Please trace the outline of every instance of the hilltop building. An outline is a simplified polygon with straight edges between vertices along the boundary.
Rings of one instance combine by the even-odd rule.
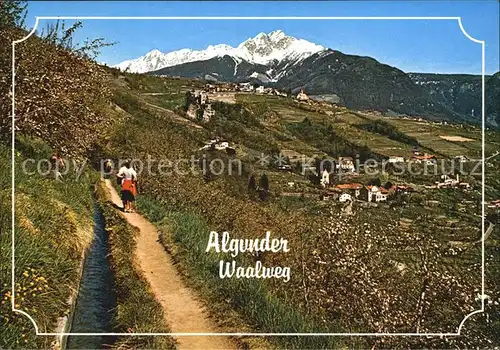
[[[303,91],[305,90],[301,90],[297,96],[296,99],[299,101],[303,101],[305,102],[310,100],[309,96]]]
[[[256,88],[255,91],[257,93],[263,94],[265,92],[265,88],[264,86],[260,86]]]
[[[341,170],[343,172],[355,172],[356,168],[355,170],[354,162],[352,157],[339,157],[338,162],[336,165],[337,169],[337,170]]]
[[[253,85],[249,82],[243,82],[245,83],[240,83],[239,86],[240,91],[245,92],[253,92],[255,89]]]
[[[208,95],[206,92],[200,92],[200,96],[199,97],[200,101],[200,105],[204,105],[208,103],[209,100]]]

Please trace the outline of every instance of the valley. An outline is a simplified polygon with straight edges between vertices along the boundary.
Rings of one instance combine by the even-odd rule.
[[[295,98],[254,93],[224,92],[203,92],[214,113],[209,120],[197,119],[184,114],[185,102],[181,98],[173,108],[185,118],[201,126],[196,132],[164,114],[161,120],[169,125],[161,134],[142,133],[160,120],[143,115],[134,129],[140,139],[152,144],[146,147],[135,144],[134,148],[112,155],[119,158],[130,152],[140,159],[149,154],[156,158],[195,154],[206,159],[239,160],[242,164],[242,173],[214,175],[150,177],[146,174],[143,180],[146,192],[140,203],[141,210],[164,230],[169,230],[171,218],[191,217],[175,222],[172,240],[183,247],[174,254],[194,286],[204,283],[219,261],[215,260],[194,263],[206,246],[207,231],[203,229],[187,233],[183,220],[201,221],[213,229],[230,230],[242,238],[250,238],[265,228],[288,239],[291,247],[302,247],[299,252],[291,248],[292,253],[259,258],[264,264],[291,265],[290,288],[283,292],[280,281],[264,281],[263,286],[281,300],[292,300],[306,319],[297,324],[297,331],[310,322],[323,330],[350,329],[401,332],[418,330],[451,332],[476,301],[470,298],[479,282],[480,246],[475,244],[481,235],[481,214],[480,177],[460,174],[460,182],[472,187],[465,189],[443,180],[440,171],[430,174],[399,174],[393,169],[378,175],[347,171],[338,174],[333,169],[327,186],[321,186],[321,172],[315,172],[318,161],[360,156],[362,161],[371,157],[382,160],[403,156],[406,165],[424,169],[428,164],[411,162],[416,144],[422,154],[434,154],[438,162],[449,162],[460,156],[468,159],[463,169],[475,167],[474,159],[481,158],[481,128],[405,117],[383,117],[374,111],[355,111],[327,103],[299,102]],[[128,99],[138,101],[130,115],[143,113],[142,96],[152,91],[160,78],[176,97],[211,89],[213,82],[200,85],[199,81],[124,74],[125,81],[143,86],[140,93],[128,93]],[[368,202],[343,187],[354,183],[361,186],[393,184],[386,202]],[[498,160],[493,157],[487,166],[487,203],[498,196]],[[253,287],[253,282],[232,286],[232,280],[215,280],[208,288],[226,296]],[[248,326],[262,329],[286,329],[280,320],[286,315],[274,314],[273,321],[257,319]],[[496,131],[487,131],[484,151],[492,156],[498,147]],[[230,306],[247,316],[253,314],[252,307],[241,300],[230,299]],[[342,311],[343,307],[354,303],[358,312],[356,324]],[[428,295],[426,311],[419,311],[419,294],[424,284]],[[490,253],[495,251],[496,241],[494,233],[485,245]],[[351,193],[353,202],[340,202],[341,193]],[[262,174],[267,176],[269,189],[263,196]],[[383,339],[379,344],[402,344],[400,339]],[[309,160],[309,170],[303,173],[301,159]],[[161,104],[168,95],[156,95],[154,103]],[[250,188],[249,179],[254,174],[257,190]],[[279,156],[291,167],[280,169]],[[375,131],[362,125],[380,125],[384,126]],[[452,339],[432,344],[458,344]],[[202,149],[212,139],[216,140],[212,147]],[[297,346],[320,345],[301,341]],[[487,264],[492,267],[495,259],[493,253]],[[346,344],[367,344],[361,339]],[[351,290],[354,279],[360,290]],[[430,308],[442,310],[430,316]],[[264,303],[260,309],[271,307]],[[473,140],[464,143],[461,138]]]

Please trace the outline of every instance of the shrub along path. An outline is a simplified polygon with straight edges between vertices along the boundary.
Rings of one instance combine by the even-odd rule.
[[[177,333],[220,332],[213,321],[209,319],[200,301],[196,299],[193,292],[184,285],[170,257],[159,242],[157,230],[154,225],[137,213],[123,213],[124,218],[133,226],[137,227],[140,232],[137,238],[137,245],[136,258],[150,285],[154,294],[164,309],[165,318],[173,333]],[[218,336],[181,336],[176,338],[179,349],[231,349],[236,348],[229,338]],[[106,185],[110,192],[112,202],[118,206],[122,206],[121,199],[109,180],[106,180]]]

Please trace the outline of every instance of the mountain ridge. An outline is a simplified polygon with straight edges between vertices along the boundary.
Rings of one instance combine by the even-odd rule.
[[[222,82],[238,82],[247,81],[296,92],[302,89],[310,95],[335,96],[335,101],[352,109],[373,109],[381,112],[420,116],[430,119],[479,124],[481,120],[481,75],[406,72],[367,56],[347,54],[286,35],[282,30],[276,30],[267,34],[261,33],[241,43],[235,48],[225,44],[211,45],[204,50],[195,51],[187,49],[180,50],[165,54],[155,50],[135,60],[122,62],[118,67],[122,70],[135,70],[154,75],[175,76]],[[500,125],[499,96],[493,92],[499,90],[500,79],[491,79],[486,75],[486,124],[496,128]],[[151,67],[163,67],[157,69]]]
[[[164,68],[191,62],[207,60],[218,57],[230,56],[237,60],[243,60],[255,64],[269,64],[286,60],[296,61],[307,57],[312,54],[325,49],[325,47],[315,44],[303,39],[299,39],[286,35],[282,30],[276,30],[267,34],[262,32],[258,34],[253,38],[249,38],[235,47],[225,44],[210,45],[206,48],[202,50],[182,49],[165,53],[155,49],[142,56],[135,59],[127,60],[113,66],[115,68],[134,73],[145,73],[158,70]]]

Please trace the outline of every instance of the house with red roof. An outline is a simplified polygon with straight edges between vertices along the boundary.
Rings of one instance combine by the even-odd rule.
[[[389,195],[389,191],[383,187],[381,186],[363,186],[360,190],[360,199],[364,200],[368,202],[378,202],[387,201],[388,195]]]
[[[340,192],[350,194],[353,198],[358,198],[360,194],[360,191],[363,187],[363,185],[359,183],[349,183],[347,184],[339,184],[335,186],[335,189]]]

